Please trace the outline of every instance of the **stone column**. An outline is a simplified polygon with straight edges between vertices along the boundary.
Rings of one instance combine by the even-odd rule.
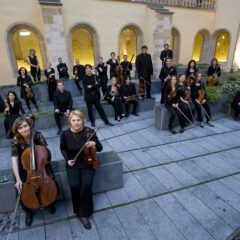
[[[153,40],[154,52],[153,57],[154,77],[158,78],[160,71],[162,67],[162,63],[160,59],[160,54],[161,52],[164,48],[164,44],[167,43],[170,45],[171,36],[172,24],[172,20],[173,12],[171,12],[167,9],[162,8],[158,7],[152,7],[152,8],[156,13],[155,18],[156,16],[156,23],[155,28],[153,34]]]
[[[48,55],[48,61],[51,62],[53,67],[55,68],[58,63],[58,59],[60,56],[63,60],[64,63],[65,61],[68,65],[68,60],[67,49],[64,30],[63,15],[62,8],[62,4],[59,0],[43,1],[39,0],[39,2],[41,6],[42,13],[42,17],[44,28],[44,33],[46,42],[46,46]]]
[[[240,69],[240,24],[239,27],[238,35],[237,39],[236,46],[235,50],[233,63],[232,67],[233,71],[239,71]]]

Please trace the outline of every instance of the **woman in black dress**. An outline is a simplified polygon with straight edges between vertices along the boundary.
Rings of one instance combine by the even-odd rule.
[[[5,117],[4,124],[6,135],[7,138],[11,138],[13,137],[12,128],[14,121],[20,116],[20,112],[21,114],[25,114],[25,112],[22,106],[22,104],[17,95],[14,91],[9,91],[7,94],[6,103],[6,107],[4,111]]]
[[[111,85],[108,86],[107,90],[107,94],[106,98],[107,98],[109,104],[112,104],[114,109],[115,115],[115,120],[120,121],[121,121],[122,117],[124,117],[123,110],[123,101],[121,96],[120,89],[117,85],[117,81],[115,77],[114,76],[111,80]]]
[[[30,49],[29,53],[28,62],[30,66],[30,72],[35,82],[36,80],[40,81],[41,79],[41,71],[38,60],[36,54],[35,56],[36,52],[35,49]]]
[[[116,60],[116,56],[114,52],[111,53],[111,58],[106,62],[109,66],[110,64],[110,79],[113,79],[111,78],[116,77],[116,67],[119,66],[119,63],[117,59]]]
[[[23,153],[26,148],[30,147],[31,132],[30,134],[31,123],[30,120],[25,117],[20,117],[15,120],[12,128],[14,136],[11,143],[11,148],[12,164],[14,176],[16,181],[15,186],[18,191],[22,191],[23,184],[27,178],[27,172],[23,168],[21,161],[21,157]],[[41,132],[35,131],[34,130],[33,135],[35,145],[40,145],[46,147],[48,154],[48,161],[50,164],[51,158],[51,152],[47,148],[47,143]],[[34,211],[26,207],[22,204],[24,210],[26,214],[25,221],[25,225],[28,226],[32,225]],[[54,202],[48,208],[51,214],[55,213],[56,210]],[[51,165],[47,163],[46,170],[52,173]]]
[[[83,147],[95,147],[99,153],[102,149],[102,145],[99,141],[97,136],[91,128],[85,127],[83,114],[80,111],[76,110],[70,113],[68,120],[69,120],[70,128],[62,132],[60,140],[60,149],[66,161],[66,169],[69,183],[71,190],[72,199],[73,211],[79,218],[83,225],[87,229],[91,229],[91,225],[88,219],[93,213],[93,202],[92,189],[94,174],[94,170],[88,166],[84,165],[84,150],[80,153],[76,160],[73,160],[79,152]]]
[[[49,100],[49,101],[53,101],[53,97],[56,90],[57,82],[55,78],[55,71],[53,67],[52,69],[52,65],[50,62],[48,66],[44,71],[44,73],[47,79],[48,88]]]
[[[32,102],[38,111],[38,106],[35,99],[35,95],[32,88],[31,87],[33,84],[31,77],[27,74],[27,72],[26,68],[22,67],[21,67],[18,72],[19,75],[17,79],[17,85],[21,87],[20,93],[20,97],[25,100],[27,106],[30,111],[31,111],[30,102],[31,100]]]
[[[185,73],[186,77],[186,81],[189,86],[190,86],[193,81],[195,80],[195,76],[198,71],[197,67],[196,66],[196,61],[192,59],[192,60],[189,61],[188,66],[188,67]]]

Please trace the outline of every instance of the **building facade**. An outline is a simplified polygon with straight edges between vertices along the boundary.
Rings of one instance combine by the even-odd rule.
[[[164,44],[169,43],[174,52],[174,63],[186,65],[191,58],[200,63],[207,63],[216,56],[225,71],[236,70],[240,69],[240,0],[234,0],[125,0],[121,1],[115,0],[10,0],[1,2],[0,11],[0,50],[1,54],[0,63],[0,85],[6,85],[15,84],[18,68],[22,66],[28,67],[27,60],[29,49],[34,48],[39,59],[41,68],[44,69],[49,61],[56,68],[58,57],[62,57],[71,69],[76,58],[83,64],[89,63],[93,65],[97,63],[97,57],[102,56],[106,61],[109,57],[113,50],[118,55],[128,54],[130,58],[140,52],[140,47],[144,44],[148,46],[154,62],[154,75],[158,76],[161,65],[159,56]]]

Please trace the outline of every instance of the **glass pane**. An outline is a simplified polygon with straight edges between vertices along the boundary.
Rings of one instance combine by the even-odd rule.
[[[220,62],[226,62],[228,57],[229,48],[230,42],[230,37],[228,33],[227,32],[223,32],[225,33],[220,34],[217,39],[216,48],[215,56],[218,60]]]
[[[73,61],[74,64],[75,59],[79,59],[81,64],[86,65],[84,64],[89,64],[94,65],[94,52],[93,39],[91,34],[87,29],[83,28],[79,28],[73,32],[72,37],[72,45]]]
[[[204,38],[202,33],[198,33],[195,38],[193,53],[193,58],[195,61],[199,61],[201,60],[202,50],[203,50]]]

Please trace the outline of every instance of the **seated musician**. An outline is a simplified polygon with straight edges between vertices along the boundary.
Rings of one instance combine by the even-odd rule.
[[[136,87],[134,83],[131,83],[130,77],[128,77],[125,79],[125,83],[122,84],[120,88],[121,95],[124,101],[126,117],[126,119],[129,115],[129,109],[130,105],[133,105],[132,115],[138,116],[137,111],[138,102],[137,98]]]
[[[30,146],[30,128],[31,124],[28,118],[22,117],[18,117],[15,121],[12,128],[14,136],[12,140],[11,146],[12,166],[14,175],[16,181],[15,186],[18,191],[22,191],[23,185],[27,178],[27,173],[22,164],[21,159],[24,150]],[[47,143],[41,132],[34,131],[34,144],[43,146],[47,147]],[[23,208],[26,214],[25,221],[25,225],[28,226],[32,225],[34,210],[30,209],[23,205]],[[49,211],[52,215],[56,210],[54,202],[48,206]],[[46,170],[47,172],[52,173],[51,165],[47,163]],[[51,160],[51,152],[47,149],[48,153],[48,162],[52,161]]]
[[[235,96],[232,102],[231,107],[234,111],[234,114],[233,119],[237,121],[238,119],[238,118],[240,111],[240,91],[238,91]]]
[[[56,123],[58,127],[58,130],[57,135],[60,135],[62,131],[61,119],[59,118],[62,116],[68,116],[70,112],[72,109],[73,103],[72,96],[70,92],[64,89],[64,87],[63,82],[59,80],[57,83],[57,90],[54,95],[53,101],[54,107],[54,115]]]
[[[173,77],[173,75],[177,76],[177,72],[176,68],[172,65],[172,59],[168,58],[167,60],[166,58],[166,65],[162,67],[159,77],[161,81],[161,99],[160,103],[163,104],[164,104],[165,100],[164,96],[165,92],[165,89],[172,75]]]
[[[19,75],[17,79],[17,85],[21,87],[20,93],[20,97],[25,100],[27,106],[29,110],[30,111],[31,111],[30,102],[31,101],[34,105],[37,110],[38,110],[38,106],[36,101],[35,99],[35,95],[33,90],[31,87],[33,84],[31,77],[27,74],[27,69],[23,67],[21,67],[18,72]]]
[[[194,122],[193,114],[194,112],[194,106],[190,103],[192,103],[191,96],[191,91],[189,87],[187,86],[186,82],[186,78],[184,74],[181,74],[178,79],[177,90],[178,102],[178,106],[180,114],[181,122],[184,122],[184,125],[182,124],[181,128],[180,133],[183,133],[185,129],[185,127],[183,126],[187,126],[189,123],[193,124]]]
[[[7,94],[6,102],[6,106],[4,111],[5,117],[4,124],[6,135],[7,138],[11,138],[13,137],[12,128],[14,122],[20,115],[21,114],[25,114],[25,112],[22,106],[22,104],[16,93],[13,91],[9,91]]]
[[[185,73],[186,77],[186,79],[187,83],[190,78],[192,80],[195,79],[195,75],[197,74],[198,70],[196,66],[196,61],[192,59],[192,60],[189,61],[187,69]],[[191,85],[190,83],[189,85]]]
[[[117,81],[115,77],[114,76],[111,80],[111,85],[108,86],[106,97],[108,101],[109,104],[113,104],[112,105],[114,109],[115,115],[115,120],[120,121],[124,116],[122,102],[122,97],[120,92],[120,88],[117,85]]]
[[[218,65],[218,60],[215,58],[214,57],[211,61],[211,64],[208,69],[208,76],[207,85],[210,86],[217,86],[219,83],[219,79],[221,75],[221,69],[219,63]]]
[[[178,116],[179,122],[182,130],[185,126],[185,122],[181,116],[180,112],[178,111],[179,103],[178,105],[179,99],[177,93],[177,76],[171,76],[170,83],[166,86],[165,95],[165,106],[170,114],[168,126],[169,131],[173,134],[176,134],[176,132],[173,128],[173,124],[176,117],[177,116]]]
[[[194,105],[197,112],[197,121],[200,122],[200,127],[203,128],[204,124],[202,113],[202,109],[205,112],[207,123],[209,126],[213,127],[213,125],[211,122],[211,114],[210,107],[206,99],[206,93],[205,88],[202,82],[202,75],[201,73],[197,73],[195,78],[196,80],[191,86],[191,95],[193,102]]]
[[[84,148],[91,148],[95,147],[98,152],[102,151],[102,145],[99,140],[95,132],[91,129],[85,126],[85,122],[82,112],[75,110],[70,113],[68,120],[70,125],[70,128],[64,131],[61,135],[60,143],[60,147],[62,154],[66,161],[66,168],[68,180],[71,190],[73,211],[79,218],[83,225],[87,230],[91,229],[91,224],[88,218],[92,215],[94,210],[92,189],[94,174],[94,168],[90,166],[84,161],[85,153]]]
[[[124,62],[123,60],[121,63],[121,64],[123,71],[123,77],[126,78],[127,76],[131,77],[132,65],[132,63],[128,61],[128,57],[127,55],[123,55]]]

